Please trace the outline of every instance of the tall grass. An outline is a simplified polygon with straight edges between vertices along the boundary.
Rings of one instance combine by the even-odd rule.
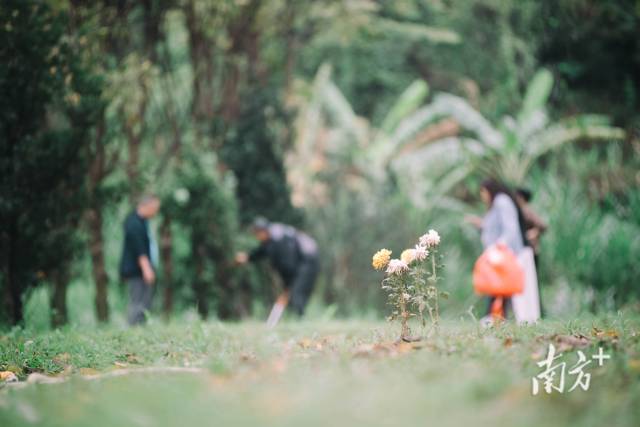
[[[536,196],[535,205],[549,222],[549,228],[541,241],[540,268],[541,282],[552,287],[566,284],[571,289],[578,292],[585,291],[591,295],[586,308],[592,310],[611,309],[626,302],[636,300],[640,295],[636,282],[640,275],[640,223],[633,220],[639,206],[630,205],[640,197],[636,188],[616,188],[616,183],[625,172],[623,159],[614,159],[622,154],[613,146],[602,153],[595,152],[585,153],[578,150],[568,150],[562,157],[550,161],[545,169],[538,170],[532,180]],[[599,156],[605,156],[604,162]]]

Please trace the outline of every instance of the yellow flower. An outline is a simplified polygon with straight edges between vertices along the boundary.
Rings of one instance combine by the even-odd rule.
[[[372,266],[377,270],[381,270],[385,268],[389,262],[391,257],[392,251],[386,249],[382,249],[375,253],[372,259]]]
[[[401,255],[400,259],[405,263],[408,265],[412,263],[415,259],[416,257],[416,253],[414,249],[405,249],[401,254]]]

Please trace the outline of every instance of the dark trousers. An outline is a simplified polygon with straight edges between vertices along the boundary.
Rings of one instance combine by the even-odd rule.
[[[153,293],[155,286],[146,284],[142,278],[135,277],[137,278],[129,278],[125,279],[129,289],[128,323],[131,325],[144,324],[146,321],[146,313],[150,310]]]
[[[311,294],[316,280],[319,269],[319,264],[317,256],[307,256],[299,266],[291,280],[288,287],[290,294],[290,304],[293,309],[298,315],[302,316]]]

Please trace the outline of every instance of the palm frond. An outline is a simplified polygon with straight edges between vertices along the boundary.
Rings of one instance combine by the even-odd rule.
[[[625,137],[625,133],[622,129],[605,124],[607,121],[605,117],[594,115],[582,115],[566,120],[562,121],[550,127],[531,138],[525,146],[524,155],[536,159],[551,150],[555,149],[564,144],[572,142],[581,139],[604,140],[620,140]]]
[[[553,77],[550,71],[545,69],[541,69],[534,76],[527,88],[522,107],[518,117],[518,122],[521,126],[524,122],[528,121],[531,115],[537,112],[544,110],[553,86]]]
[[[400,122],[404,118],[416,110],[424,101],[428,94],[429,88],[426,82],[422,80],[415,80],[404,90],[385,117],[380,128],[386,135],[391,134]]]
[[[402,22],[385,18],[377,18],[374,23],[385,31],[392,33],[399,33],[406,37],[411,38],[417,41],[421,40],[425,40],[432,43],[445,44],[459,44],[462,40],[461,36],[456,32],[447,28],[435,27],[409,22]]]

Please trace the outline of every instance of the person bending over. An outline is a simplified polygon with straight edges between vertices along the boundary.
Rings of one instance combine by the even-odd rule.
[[[260,243],[258,247],[249,253],[241,252],[236,255],[236,262],[243,264],[264,258],[268,259],[271,265],[280,275],[284,283],[285,290],[289,295],[290,305],[298,315],[302,316],[313,289],[319,269],[319,264],[317,244],[313,238],[289,225],[278,223],[271,223],[263,218],[258,218],[253,223],[252,232]]]

